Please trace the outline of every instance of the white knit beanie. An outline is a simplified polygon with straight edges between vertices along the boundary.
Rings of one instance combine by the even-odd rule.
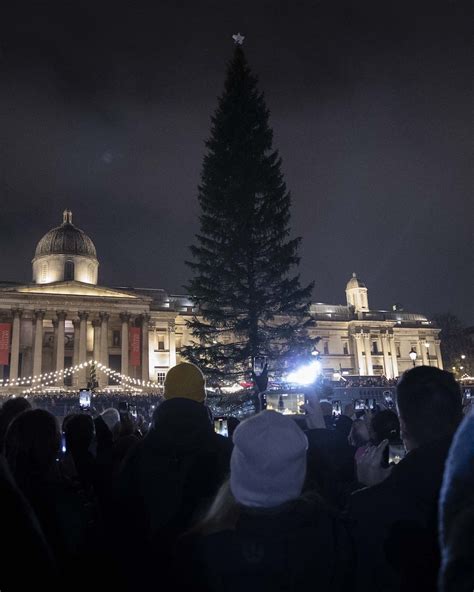
[[[116,424],[120,422],[120,415],[117,409],[113,408],[108,408],[101,413],[101,417],[106,424],[110,431],[114,431],[113,430]]]
[[[236,429],[233,436],[234,447],[231,458],[231,468],[230,485],[232,493],[238,503],[251,507],[274,507],[300,496],[306,475],[306,453],[308,446],[307,437],[294,420],[274,411],[265,410],[241,423]]]

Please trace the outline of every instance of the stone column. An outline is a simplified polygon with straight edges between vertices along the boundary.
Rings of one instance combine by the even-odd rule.
[[[175,324],[175,320],[168,320],[168,327],[169,349],[169,366],[170,368],[176,365],[176,343]]]
[[[364,335],[365,353],[366,362],[367,370],[367,375],[372,376],[374,375],[373,368],[371,350],[371,338],[370,333]]]
[[[130,313],[120,313],[121,324],[121,373],[125,375],[129,375],[129,329]]]
[[[56,371],[61,372],[64,368],[64,361],[65,339],[65,325],[66,313],[63,311],[57,311],[57,324],[56,347],[56,357],[55,361],[56,367]],[[57,385],[61,387],[64,383],[64,375],[62,374],[57,377]]]
[[[101,323],[100,326],[100,362],[105,366],[109,367],[109,319],[110,315],[105,312],[100,312],[99,315]],[[99,379],[99,386],[106,386],[109,380],[106,373],[101,371],[101,375]]]
[[[437,360],[437,365],[439,369],[443,369],[443,364],[441,351],[440,346],[440,340],[435,340],[435,348]]]
[[[108,345],[109,347],[108,336],[108,327],[109,313],[102,312],[99,314],[101,321],[100,339],[101,343],[101,357],[100,362],[109,368],[109,352]]]
[[[37,376],[41,374],[42,366],[42,359],[43,337],[43,322],[45,311],[39,310],[35,310],[35,328],[34,349],[33,376]]]
[[[381,338],[382,342],[382,349],[384,361],[384,371],[386,378],[390,379],[393,378],[393,368],[391,360],[389,354],[389,350],[388,337],[386,334],[382,334]]]
[[[54,368],[56,363],[57,351],[57,340],[59,321],[55,318],[52,319],[53,333],[53,342],[52,363],[52,367]]]
[[[393,335],[389,335],[389,341],[392,361],[393,371],[393,378],[397,378],[399,375],[398,365],[397,352],[396,348],[394,335],[392,334]]]
[[[94,333],[93,350],[93,357],[96,362],[101,362],[101,350],[100,329],[101,323],[100,319],[93,319],[92,324]]]
[[[149,324],[150,314],[143,314],[141,318],[142,348],[142,354],[141,358],[142,364],[142,374],[141,379],[144,381],[149,381]]]
[[[18,378],[19,368],[20,337],[22,309],[12,309],[13,317],[12,337],[11,346],[10,369],[10,380],[14,380]]]
[[[78,363],[80,364],[86,362],[87,350],[87,326],[88,312],[79,312],[78,315],[80,320],[79,335],[79,356]]]
[[[80,320],[79,337],[79,357],[78,364],[84,364],[87,360],[87,325],[88,313],[80,311],[78,314]],[[88,369],[84,368],[78,371],[78,380],[80,388],[85,388],[87,385],[87,370]]]
[[[72,320],[74,331],[74,338],[73,361],[73,366],[76,366],[79,362],[79,342],[80,322],[77,318]],[[78,373],[73,373],[72,376],[72,386],[78,386]]]
[[[355,353],[355,362],[359,375],[364,375],[366,371],[365,368],[365,363],[364,358],[362,354],[362,341],[360,332],[353,335],[354,340],[353,341],[354,345],[353,349]]]
[[[27,377],[33,375],[33,359],[34,337],[34,316],[33,311],[26,312],[24,309],[21,321],[20,334],[20,343],[22,344],[22,348],[23,357],[22,355],[21,373],[23,377]]]

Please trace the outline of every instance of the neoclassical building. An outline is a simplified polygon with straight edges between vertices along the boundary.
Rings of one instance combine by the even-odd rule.
[[[315,323],[312,336],[321,337],[319,348],[322,354],[323,370],[326,374],[337,373],[350,375],[371,376],[382,375],[390,379],[395,378],[414,365],[430,365],[443,368],[440,346],[439,330],[425,315],[401,311],[396,306],[391,310],[375,310],[369,308],[367,287],[354,273],[346,285],[346,305],[335,305],[316,303],[311,305],[311,313]]]
[[[86,366],[74,375],[64,375],[61,370],[95,359],[105,366],[132,378],[162,383],[168,369],[179,361],[181,347],[192,341],[185,322],[195,311],[193,304],[187,296],[169,294],[163,289],[120,288],[101,286],[98,282],[99,263],[94,243],[86,233],[74,225],[71,211],[65,210],[61,225],[47,232],[37,245],[32,264],[33,282],[24,284],[0,282],[0,379],[14,381],[20,377],[32,377],[57,371],[54,380],[57,386],[84,387],[89,377]],[[416,363],[430,364],[442,368],[438,330],[426,316],[398,311],[370,310],[367,287],[353,274],[346,287],[346,305],[313,304],[310,311],[314,319],[313,336],[320,337],[319,346],[324,372],[352,375],[384,375],[388,378],[396,377],[413,364],[408,353],[415,351],[417,355]],[[98,372],[99,386],[105,386],[110,379],[104,372]]]

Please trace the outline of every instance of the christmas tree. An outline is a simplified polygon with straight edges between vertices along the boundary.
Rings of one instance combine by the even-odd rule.
[[[234,55],[228,67],[224,90],[212,120],[211,134],[206,143],[207,153],[204,158],[198,197],[201,209],[199,233],[191,249],[193,261],[187,262],[193,272],[193,277],[186,288],[197,306],[198,312],[188,324],[195,342],[181,351],[187,359],[199,365],[209,378],[236,380],[249,374],[253,359],[261,356],[267,358],[270,372],[278,372],[302,354],[308,354],[312,346],[306,330],[311,320],[309,316],[309,301],[313,284],[301,288],[298,274],[294,271],[299,262],[298,249],[301,238],[290,238],[290,214],[291,198],[281,173],[281,159],[272,146],[274,134],[269,126],[269,114],[263,95],[257,88],[257,79],[251,72],[241,46],[242,37],[237,35]]]

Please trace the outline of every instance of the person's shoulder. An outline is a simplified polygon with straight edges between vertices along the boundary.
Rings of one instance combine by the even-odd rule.
[[[333,430],[326,428],[314,428],[312,429],[304,430],[304,434],[305,433],[308,439],[309,443],[313,442],[319,442],[325,440],[332,440],[337,439],[338,434]]]
[[[392,490],[390,475],[386,480],[376,485],[368,487],[362,487],[352,493],[349,497],[348,502],[349,510],[352,512],[356,512],[373,511],[375,505],[379,507],[383,504]]]
[[[217,447],[225,453],[231,454],[233,447],[233,443],[231,438],[215,433],[215,435],[214,439]]]

